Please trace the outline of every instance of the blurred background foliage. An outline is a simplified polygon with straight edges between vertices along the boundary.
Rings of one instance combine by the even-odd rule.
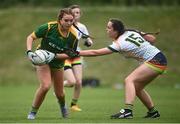
[[[124,21],[128,28],[133,28],[147,32],[152,31],[161,30],[161,34],[157,36],[157,41],[156,46],[164,52],[168,59],[168,73],[155,80],[158,84],[177,85],[180,87],[180,80],[179,76],[180,72],[180,68],[179,64],[180,58],[178,57],[180,52],[179,45],[180,39],[179,35],[180,29],[180,15],[179,10],[180,0],[1,0],[0,3],[0,44],[0,85],[13,84],[26,84],[28,83],[32,84],[37,82],[37,79],[35,71],[30,63],[27,59],[25,53],[26,49],[25,48],[26,37],[38,26],[46,22],[55,20],[59,9],[74,4],[78,4],[82,7],[83,14],[81,22],[87,25],[89,31],[95,38],[93,48],[98,48],[105,47],[111,43],[111,40],[107,37],[105,29],[106,28],[106,24],[109,18],[118,18]],[[125,78],[138,64],[131,60],[126,60],[121,56],[117,54],[93,58],[85,58],[85,62],[84,77],[95,77],[101,80],[101,82],[105,85],[116,83],[123,83]],[[87,48],[80,44],[84,50]]]
[[[111,43],[111,41],[106,34],[106,24],[109,18],[118,18],[122,20],[128,28],[132,28],[140,30],[147,32],[155,31],[158,29],[162,30],[158,36],[157,34],[157,42],[155,45],[167,56],[168,60],[168,69],[167,74],[163,75],[156,79],[154,84],[164,86],[166,85],[171,86],[180,87],[180,68],[179,63],[180,59],[179,56],[180,50],[179,46],[180,42],[180,38],[179,34],[180,30],[180,7],[170,7],[150,6],[146,7],[142,6],[129,7],[123,6],[108,6],[81,6],[83,13],[81,20],[88,28],[91,35],[96,38],[94,40],[94,45],[91,47],[94,49],[105,47]],[[30,62],[27,60],[25,52],[26,50],[26,37],[34,30],[40,25],[49,21],[57,20],[57,13],[61,7],[33,7],[25,6],[23,7],[12,7],[0,10],[0,45],[0,86],[5,85],[12,84],[10,85],[27,84],[37,84],[38,81],[36,75],[35,71]],[[124,78],[139,64],[135,61],[130,59],[125,59],[122,55],[116,54],[111,55],[98,57],[89,57],[84,58],[85,62],[84,77],[95,77],[100,79],[102,86],[107,86],[112,85],[115,83],[120,84],[124,82]],[[82,49],[89,49],[81,44]],[[38,44],[39,40],[35,43]]]
[[[64,7],[68,6],[72,4],[77,4],[85,6],[106,5],[111,5],[120,6],[118,5],[125,6],[136,6],[140,5],[147,6],[153,6],[151,5],[158,6],[179,6],[180,4],[180,0],[1,0],[0,3],[0,8],[5,8],[9,7],[22,5],[22,6],[26,5],[25,6],[29,5],[30,6],[59,6]]]

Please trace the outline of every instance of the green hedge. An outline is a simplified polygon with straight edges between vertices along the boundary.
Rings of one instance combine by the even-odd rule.
[[[130,6],[134,6],[141,5],[146,6],[155,5],[160,6],[164,5],[169,6],[179,6],[180,4],[180,0],[110,0],[112,1],[108,0],[1,0],[0,3],[0,8],[3,8],[21,5],[25,6],[29,5],[30,6],[60,6],[65,7],[73,4],[86,5],[84,6],[99,5],[113,5]]]

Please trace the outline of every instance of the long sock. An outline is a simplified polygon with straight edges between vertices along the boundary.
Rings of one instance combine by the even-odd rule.
[[[72,99],[71,104],[71,106],[76,105],[78,100],[79,99]]]
[[[38,111],[38,109],[32,106],[31,111],[32,112],[36,114]]]
[[[62,97],[58,99],[58,104],[59,102],[60,107],[64,107],[65,105],[65,96]]]
[[[125,109],[133,110],[133,104],[125,104]]]
[[[155,107],[153,107],[149,109],[149,113],[153,113],[153,112],[157,111]]]

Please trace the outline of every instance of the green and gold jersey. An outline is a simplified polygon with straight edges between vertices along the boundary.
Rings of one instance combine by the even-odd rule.
[[[42,25],[37,28],[33,33],[33,37],[38,38],[42,38],[40,45],[37,47],[40,49],[44,49],[54,53],[62,53],[63,49],[68,48],[66,49],[71,49],[76,50],[77,48],[78,42],[77,33],[76,29],[72,26],[69,30],[68,35],[66,37],[61,33],[60,28],[61,28],[59,23],[56,21],[52,22],[49,22]],[[59,69],[63,67],[64,65],[64,60],[54,59],[53,61],[49,63],[50,67],[55,69]]]
[[[42,25],[36,29],[33,33],[33,35],[37,38],[42,38],[41,44],[40,44],[39,48],[41,49],[45,49],[51,52],[55,53],[59,53],[65,48],[76,50],[77,49],[78,41],[77,36],[77,32],[73,26],[69,29],[68,35],[66,37],[64,36],[63,35],[60,30],[60,24],[56,21],[52,22],[49,22],[45,24]]]

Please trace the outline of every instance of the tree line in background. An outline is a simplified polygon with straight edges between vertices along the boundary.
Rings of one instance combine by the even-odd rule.
[[[0,3],[0,8],[4,8],[16,6],[21,5],[28,6],[26,5],[33,6],[60,6],[65,7],[73,4],[77,4],[85,6],[97,5],[111,5],[132,6],[139,6],[137,5],[145,6],[149,6],[153,5],[158,6],[179,6],[180,4],[180,0],[1,0]]]

